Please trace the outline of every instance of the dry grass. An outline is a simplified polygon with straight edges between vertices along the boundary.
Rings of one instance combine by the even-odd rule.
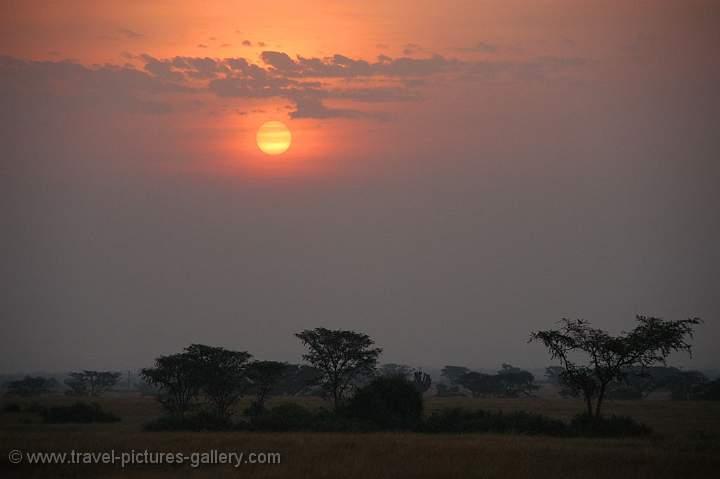
[[[351,434],[314,433],[150,433],[141,431],[142,424],[160,412],[153,399],[130,395],[116,395],[99,400],[105,408],[122,416],[124,421],[118,424],[78,425],[22,424],[22,414],[0,414],[0,477],[172,477],[188,475],[195,477],[267,477],[320,478],[431,477],[468,478],[560,477],[594,478],[645,477],[650,478],[715,477],[720,464],[720,408],[718,404],[662,401],[619,401],[608,404],[608,412],[632,415],[655,428],[660,435],[646,440],[599,440],[497,435],[427,435],[407,433]],[[111,466],[9,466],[5,455],[11,449],[42,451],[79,450],[89,451],[145,449],[188,453],[213,449],[232,451],[278,451],[282,453],[282,465],[243,465],[239,471],[229,466],[205,466],[195,469],[185,466],[138,466],[124,470]],[[562,418],[569,418],[581,408],[580,402],[560,399],[509,399],[429,398],[426,405],[429,410],[445,407],[461,407],[509,410],[524,409]],[[43,404],[73,401],[63,397],[50,397],[42,399]],[[324,405],[318,398],[301,399],[308,406]]]

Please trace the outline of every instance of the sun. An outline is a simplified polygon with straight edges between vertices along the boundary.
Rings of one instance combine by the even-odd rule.
[[[279,155],[287,151],[291,144],[292,138],[291,132],[285,124],[279,121],[270,121],[261,125],[257,132],[256,141],[258,146],[261,151],[269,155]]]

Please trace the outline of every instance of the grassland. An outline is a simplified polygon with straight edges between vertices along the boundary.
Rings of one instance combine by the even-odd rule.
[[[0,477],[177,477],[340,478],[344,479],[393,477],[424,478],[516,478],[525,477],[614,478],[629,477],[662,478],[716,477],[720,468],[720,404],[707,402],[643,401],[610,401],[606,412],[630,415],[652,427],[657,433],[648,439],[578,439],[477,434],[459,435],[430,435],[407,433],[342,434],[338,433],[264,433],[230,432],[225,433],[143,432],[142,425],[161,413],[154,399],[133,394],[115,394],[98,400],[104,407],[122,417],[122,422],[113,424],[61,425],[41,424],[25,413],[0,413]],[[280,452],[283,462],[278,465],[244,465],[237,469],[227,465],[192,467],[188,465],[154,465],[134,466],[124,469],[110,465],[10,465],[6,454],[13,449],[28,451],[105,451],[113,449],[117,451],[143,450],[191,453],[210,450]],[[427,411],[448,407],[482,408],[492,410],[528,410],[567,420],[583,407],[579,401],[552,398],[516,399],[427,398]],[[291,400],[301,401],[308,406],[323,406],[322,400],[315,398],[273,398],[273,403]],[[72,399],[51,395],[40,400],[44,405],[66,403]]]

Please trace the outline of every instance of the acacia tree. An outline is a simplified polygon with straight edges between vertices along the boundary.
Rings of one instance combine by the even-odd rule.
[[[255,399],[248,410],[253,415],[261,414],[264,410],[264,405],[268,395],[273,388],[283,376],[288,366],[287,364],[275,361],[253,361],[247,368],[247,375],[248,379],[251,384],[251,389],[255,394]]]
[[[500,383],[497,376],[473,371],[471,371],[461,375],[456,381],[457,384],[470,391],[474,397],[478,397],[496,394],[500,389]]]
[[[533,392],[540,388],[534,382],[534,376],[529,372],[513,366],[509,364],[504,363],[501,370],[496,375],[502,388],[500,395],[505,397],[532,396]]]
[[[548,330],[533,332],[529,342],[538,341],[544,344],[553,359],[559,360],[563,369],[559,377],[562,383],[583,396],[586,403],[587,412],[590,417],[600,417],[602,403],[608,386],[612,381],[622,381],[628,368],[638,367],[643,369],[658,363],[664,364],[667,357],[673,352],[680,351],[691,353],[691,345],[687,342],[693,333],[693,327],[702,321],[697,317],[684,320],[668,321],[653,317],[637,316],[638,325],[631,331],[614,336],[600,329],[591,328],[588,321],[563,319],[561,328],[557,330]],[[583,364],[578,364],[573,358],[579,354],[584,354],[588,360]],[[593,411],[593,400],[596,404]]]
[[[471,372],[469,368],[462,366],[447,365],[442,368],[441,372],[441,376],[447,379],[450,385],[459,386],[459,381],[460,377],[467,373]]]
[[[352,385],[354,381],[372,374],[375,370],[379,356],[383,350],[379,348],[373,348],[374,342],[368,335],[352,331],[342,330],[331,330],[324,328],[316,328],[312,330],[304,330],[294,335],[308,348],[308,353],[303,355],[303,359],[307,361],[321,371],[320,384],[332,398],[335,409],[338,409],[345,394]]]
[[[73,395],[84,395],[97,396],[110,389],[117,384],[121,376],[120,372],[101,371],[86,370],[79,372],[71,372],[65,382],[66,385],[71,388]]]
[[[186,348],[186,353],[195,364],[195,368],[199,377],[199,388],[212,406],[217,417],[224,419],[229,418],[233,412],[232,407],[245,392],[250,384],[246,375],[246,364],[252,355],[243,351],[234,351],[219,347],[215,347],[197,344],[193,344]]]
[[[196,400],[202,382],[201,373],[194,358],[186,352],[158,357],[155,361],[155,366],[151,368],[145,368],[141,370],[141,376],[147,383],[159,389],[158,400],[172,416],[183,418]]]
[[[5,384],[9,394],[15,394],[23,396],[28,396],[37,395],[48,392],[51,384],[49,380],[43,377],[39,377],[25,376],[23,379],[12,381]]]
[[[232,407],[242,395],[249,385],[245,373],[245,364],[251,356],[246,352],[233,351],[220,347],[192,344],[181,353],[156,358],[155,367],[143,369],[140,374],[146,382],[160,390],[158,398],[165,408],[172,414],[181,418],[203,397],[212,405],[213,411],[219,418],[226,419],[232,414]]]

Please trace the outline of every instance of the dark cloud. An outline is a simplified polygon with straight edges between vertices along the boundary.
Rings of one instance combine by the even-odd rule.
[[[7,111],[19,114],[40,110],[55,114],[92,109],[98,112],[107,114],[118,111],[155,114],[172,112],[172,106],[162,98],[165,93],[191,93],[193,88],[169,80],[177,78],[161,68],[155,68],[160,62],[149,62],[150,68],[147,72],[127,67],[103,66],[90,68],[70,61],[48,62],[24,61],[2,55],[0,59],[0,100]]]
[[[294,60],[290,56],[283,52],[267,51],[261,52],[261,58],[263,62],[271,67],[278,72],[285,75],[296,74],[299,70],[298,66]]]
[[[324,77],[331,78],[335,77],[340,78],[383,76],[423,76],[439,74],[446,72],[453,68],[458,69],[463,66],[462,62],[437,55],[427,58],[418,58],[402,57],[394,59],[384,55],[379,55],[377,63],[370,63],[364,60],[350,58],[339,54],[325,58],[311,58],[299,57],[295,60],[285,53],[281,52],[266,51],[261,54],[262,61],[272,67],[277,73],[292,77],[310,77],[315,78]]]
[[[133,39],[142,38],[144,35],[131,30],[126,28],[117,28],[117,33],[129,39]]]
[[[358,111],[347,109],[335,109],[326,107],[318,97],[307,95],[303,95],[294,99],[296,106],[295,110],[290,112],[290,118],[356,118],[362,114]]]
[[[144,69],[156,77],[170,81],[182,81],[185,75],[181,72],[176,70],[172,61],[166,60],[159,60],[148,55],[142,55],[142,57],[145,62]]]
[[[292,92],[290,88],[295,82],[286,79],[263,76],[263,77],[243,76],[245,77],[230,77],[214,79],[208,85],[210,90],[217,95],[221,97],[265,98],[272,97],[288,97]]]
[[[80,97],[93,94],[98,98],[108,98],[114,94],[139,110],[155,113],[170,111],[156,98],[148,98],[147,94],[171,91],[209,91],[222,98],[285,98],[293,103],[292,118],[387,118],[378,112],[369,113],[361,108],[331,108],[326,103],[338,100],[358,104],[417,101],[424,98],[419,89],[449,81],[479,81],[504,76],[524,80],[538,80],[584,66],[583,58],[541,57],[520,62],[504,62],[496,61],[468,62],[437,55],[423,58],[379,56],[374,63],[338,54],[323,58],[298,56],[294,59],[282,51],[263,51],[260,56],[262,64],[255,64],[242,57],[231,58],[189,57],[156,58],[147,54],[125,56],[129,60],[142,63],[142,71],[130,65],[124,67],[106,66],[89,68],[72,62],[24,62],[4,57],[3,70],[9,77],[25,75],[29,84],[46,81],[46,88],[52,91],[51,82],[57,81],[72,87]],[[361,88],[352,86],[357,82],[363,83]]]
[[[242,43],[243,46],[247,46],[248,47],[252,46],[252,42],[248,40],[243,40]]]
[[[422,51],[422,47],[420,45],[413,43],[409,43],[404,46],[403,50],[403,54],[406,55],[413,55],[418,52]]]
[[[378,120],[388,120],[390,116],[382,112],[371,112],[342,108],[334,108],[328,107],[323,103],[319,97],[311,95],[301,94],[292,100],[295,102],[295,109],[289,113],[290,117],[294,119],[305,118],[327,119],[332,118],[368,118]]]

